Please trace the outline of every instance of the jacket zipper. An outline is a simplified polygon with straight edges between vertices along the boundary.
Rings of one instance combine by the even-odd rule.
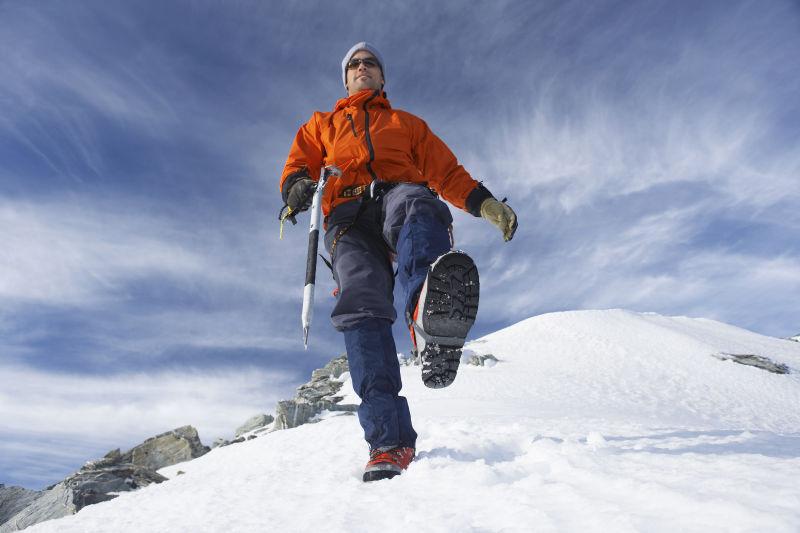
[[[353,134],[357,139],[357,133],[352,116],[349,112],[346,116],[347,120],[349,121],[352,129]]]
[[[370,97],[364,102],[363,107],[365,114],[365,137],[370,156],[370,158],[366,166],[369,173],[376,182],[380,180],[372,168],[371,164],[375,157],[374,149],[369,132],[369,113],[367,109],[368,103],[378,95],[379,91],[376,90],[371,97]]]

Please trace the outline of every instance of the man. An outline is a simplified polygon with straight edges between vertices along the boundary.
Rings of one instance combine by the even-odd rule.
[[[342,62],[342,77],[348,96],[338,101],[331,113],[315,112],[295,137],[281,179],[281,191],[290,216],[309,208],[322,165],[337,165],[343,172],[341,177],[330,177],[321,200],[326,226],[325,240],[338,290],[338,300],[332,313],[333,326],[344,334],[350,372],[355,391],[362,401],[358,414],[371,453],[362,479],[369,481],[394,477],[407,467],[413,458],[417,434],[412,427],[407,400],[400,395],[401,377],[391,325],[397,317],[393,301],[394,274],[393,261],[397,263],[397,276],[405,295],[404,310],[414,349],[422,363],[422,378],[427,387],[447,387],[455,378],[464,341],[477,315],[479,280],[474,262],[463,252],[451,250],[451,212],[438,196],[476,216],[481,216],[498,226],[507,242],[513,237],[517,225],[515,213],[466,172],[449,149],[418,117],[391,107],[383,91],[387,67],[377,48],[363,41],[350,48]]]

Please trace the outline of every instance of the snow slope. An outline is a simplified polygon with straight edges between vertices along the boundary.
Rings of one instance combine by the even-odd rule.
[[[406,473],[392,480],[366,484],[359,481],[367,452],[356,417],[329,414],[321,422],[271,434],[240,444],[214,450],[202,458],[162,470],[171,480],[82,510],[78,515],[30,527],[30,532],[223,531],[482,531],[703,531],[800,532],[800,343],[770,338],[713,321],[611,310],[556,313],[535,317],[467,344],[477,354],[493,353],[500,361],[490,368],[463,365],[453,386],[435,391],[423,387],[417,367],[403,367],[403,378],[419,438],[417,459]],[[712,357],[722,353],[762,355],[791,368],[792,374],[780,375]],[[347,401],[358,402],[346,382]]]

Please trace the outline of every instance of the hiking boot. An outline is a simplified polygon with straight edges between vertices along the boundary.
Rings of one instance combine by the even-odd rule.
[[[469,256],[459,251],[451,251],[439,257],[430,267],[412,316],[411,336],[417,356],[422,365],[422,378],[425,385],[431,388],[442,388],[451,384],[456,376],[465,339],[476,318],[479,300],[479,278],[477,268]]]
[[[366,464],[363,476],[363,481],[367,482],[391,478],[402,473],[402,470],[406,470],[415,456],[415,452],[414,448],[408,447],[383,447],[374,449],[370,451],[370,461]]]

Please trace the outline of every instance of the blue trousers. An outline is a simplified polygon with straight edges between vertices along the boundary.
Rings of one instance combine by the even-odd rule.
[[[380,201],[359,199],[338,206],[328,217],[325,244],[332,259],[334,278],[339,289],[337,302],[332,313],[333,326],[344,333],[349,365],[354,388],[362,402],[358,413],[369,447],[415,446],[416,434],[412,426],[407,400],[399,394],[402,386],[396,348],[390,327],[397,316],[393,301],[394,276],[392,258],[397,262],[397,277],[404,294],[404,315],[408,324],[430,264],[451,247],[448,228],[453,220],[448,207],[424,186],[413,184],[400,184],[387,192]]]

